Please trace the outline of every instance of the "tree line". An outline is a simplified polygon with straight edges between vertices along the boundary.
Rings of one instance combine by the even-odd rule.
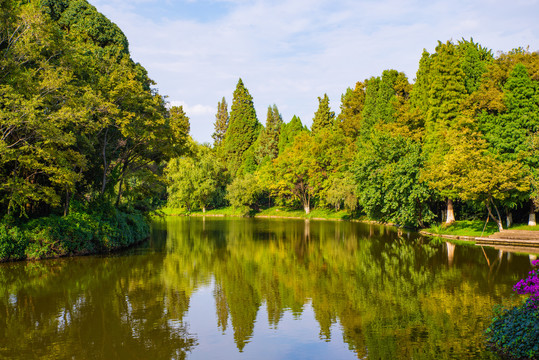
[[[149,236],[149,227],[141,213],[154,207],[166,192],[163,171],[167,160],[186,152],[189,129],[188,119],[181,107],[167,107],[166,98],[156,91],[144,67],[131,59],[127,39],[120,29],[85,0],[2,0],[0,16],[0,261],[106,251],[132,244]]]
[[[2,1],[2,15],[0,26],[0,214],[10,214],[15,217],[45,215],[60,210],[67,215],[72,200],[83,201],[100,198],[117,205],[126,197],[132,202],[141,201],[151,195],[163,161],[183,153],[189,129],[188,121],[182,108],[167,109],[165,98],[152,89],[153,82],[143,67],[130,58],[127,39],[120,29],[85,0],[61,0],[21,1]]]
[[[327,94],[318,98],[319,104],[309,130],[296,115],[286,124],[276,105],[269,106],[265,126],[258,121],[251,95],[240,78],[233,94],[229,113],[225,97],[218,104],[212,144],[191,144],[191,155],[172,159],[165,170],[169,181],[168,204],[189,210],[221,207],[227,205],[255,209],[271,206],[303,208],[307,214],[315,207],[344,208],[375,220],[419,228],[435,221],[453,222],[457,216],[487,216],[502,229],[504,217],[509,227],[514,213],[534,224],[538,204],[539,118],[539,54],[520,47],[494,57],[493,52],[472,40],[439,42],[433,53],[423,51],[415,80],[412,84],[403,72],[387,69],[380,75],[358,82],[341,96],[340,113],[332,112]]]

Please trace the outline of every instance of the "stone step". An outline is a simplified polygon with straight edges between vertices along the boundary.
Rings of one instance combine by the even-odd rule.
[[[489,238],[500,239],[506,239],[527,240],[534,240],[539,242],[539,231],[517,230],[503,230],[503,231],[490,235]]]
[[[539,240],[531,239],[513,239],[503,238],[481,237],[476,237],[476,244],[481,245],[516,245],[520,246],[539,247]]]

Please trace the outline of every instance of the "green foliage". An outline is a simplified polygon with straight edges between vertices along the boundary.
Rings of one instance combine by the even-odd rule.
[[[294,115],[289,123],[284,123],[281,125],[281,129],[279,137],[278,148],[278,153],[281,154],[285,148],[293,144],[295,137],[302,131],[308,131],[306,127],[302,124],[300,118]]]
[[[260,164],[265,161],[269,161],[277,157],[279,150],[279,142],[282,123],[283,125],[282,117],[278,110],[277,106],[273,105],[268,107],[266,125],[260,134],[259,140],[258,140],[256,157],[257,163]]]
[[[346,136],[354,138],[357,136],[360,130],[362,121],[362,112],[365,104],[366,92],[366,86],[364,82],[357,82],[354,89],[348,88],[345,93],[341,97],[341,105],[340,107],[341,111],[337,118],[337,124],[344,132]]]
[[[222,199],[226,182],[224,171],[219,160],[215,155],[212,149],[202,146],[197,146],[196,153],[193,157],[188,157],[174,158],[169,162],[165,171],[169,185],[167,189],[168,193],[168,198],[167,205],[170,207],[181,207],[186,208],[188,212],[193,210],[199,208],[204,210],[209,207],[222,205]]]
[[[188,120],[182,109],[174,108],[169,112],[162,97],[150,88],[152,83],[143,67],[130,59],[127,40],[118,27],[107,19],[85,0],[61,1],[13,2],[4,15],[9,21],[2,24],[0,39],[0,66],[3,80],[0,86],[0,152],[0,213],[11,213],[17,216],[39,216],[62,209],[66,212],[72,199],[92,199],[98,196],[120,205],[124,192],[135,200],[138,189],[144,189],[144,195],[160,181],[161,161],[184,152],[189,129]]]
[[[28,239],[23,231],[19,227],[15,226],[10,226],[3,222],[0,225],[0,261],[16,260],[25,259],[25,251],[28,245]]]
[[[219,147],[222,143],[225,137],[228,127],[229,121],[228,106],[226,102],[225,97],[223,97],[221,102],[218,102],[217,111],[215,118],[216,118],[214,125],[214,133],[211,135],[214,141],[213,146],[215,148]]]
[[[246,174],[235,178],[230,185],[227,186],[226,198],[234,208],[248,209],[258,207],[257,203],[261,195],[263,190],[259,180],[256,175],[248,173]]]
[[[498,307],[494,308],[495,313],[492,322],[485,332],[489,345],[504,358],[513,359],[535,359],[539,358],[539,309],[535,300],[529,299],[523,305],[505,309]]]
[[[329,98],[326,93],[322,98],[318,96],[319,106],[317,110],[314,115],[313,122],[311,128],[311,132],[315,133],[324,128],[330,127],[333,125],[335,118],[335,113],[330,109],[329,102]]]
[[[236,173],[243,163],[243,155],[257,139],[262,126],[258,121],[252,98],[245,86],[240,78],[234,92],[229,122],[225,137],[223,141],[223,150],[228,163],[228,167],[232,174]]]
[[[434,225],[425,229],[426,232],[443,235],[473,236],[472,237],[488,236],[498,231],[498,227],[494,222],[490,221],[486,224],[484,220],[459,220],[450,224]]]
[[[141,241],[149,236],[149,227],[145,218],[140,213],[124,213],[107,204],[92,204],[88,207],[79,206],[71,211],[69,215],[61,217],[54,215],[35,219],[21,226],[15,226],[4,223],[0,224],[0,261],[27,259],[38,259],[54,257],[87,254],[111,251],[126,247]]]
[[[433,214],[429,207],[429,201],[432,197],[432,193],[424,182],[420,180],[420,171],[423,162],[420,145],[415,141],[399,136],[393,136],[381,131],[373,132],[372,140],[363,146],[356,160],[355,171],[356,181],[358,185],[359,203],[369,218],[415,227],[422,226],[433,220]]]

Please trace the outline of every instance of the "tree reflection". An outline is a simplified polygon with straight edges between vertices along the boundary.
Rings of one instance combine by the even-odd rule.
[[[251,339],[257,314],[262,304],[266,305],[269,327],[276,328],[286,310],[300,315],[306,305],[311,304],[320,330],[320,339],[329,341],[332,337],[331,331],[333,324],[340,323],[344,340],[358,357],[408,359],[454,358],[460,355],[490,357],[484,350],[482,333],[488,322],[491,309],[506,294],[511,278],[502,272],[495,274],[497,282],[489,282],[489,267],[481,268],[484,258],[479,248],[430,243],[427,239],[401,234],[397,230],[381,227],[373,232],[373,225],[314,221],[214,220],[199,221],[173,218],[169,226],[169,252],[165,259],[165,269],[182,269],[192,280],[213,278],[218,328],[224,332],[230,322],[238,350],[242,351]],[[176,262],[182,265],[168,266],[167,262]],[[217,231],[221,235],[217,241],[214,236]],[[174,278],[177,274],[171,273],[165,277]]]
[[[182,317],[188,305],[188,299],[181,291],[166,291],[159,280],[162,263],[158,257],[149,258],[131,257],[89,258],[45,261],[41,263],[6,264],[0,268],[0,279],[9,283],[0,295],[0,357],[14,359],[45,358],[88,358],[111,359],[127,358],[134,359],[185,359],[186,355],[196,344],[196,339],[188,333],[182,321]],[[7,280],[15,277],[21,280],[14,283]]]
[[[490,354],[484,350],[482,333],[489,321],[492,307],[508,294],[512,284],[530,269],[528,256],[515,255],[507,262],[493,249],[438,243],[390,228],[357,223],[292,220],[171,218],[154,226],[152,245],[156,250],[138,256],[134,249],[129,256],[95,257],[0,265],[0,357],[14,358],[55,357],[107,358],[182,359],[197,346],[197,338],[189,333],[184,319],[195,292],[202,286],[212,286],[215,308],[207,311],[215,313],[216,329],[223,333],[231,331],[238,351],[244,351],[254,336],[255,321],[262,308],[266,310],[268,328],[279,329],[285,312],[300,317],[306,307],[312,307],[318,326],[321,341],[331,341],[337,335],[332,333],[337,323],[344,341],[357,357],[377,359],[489,358]]]

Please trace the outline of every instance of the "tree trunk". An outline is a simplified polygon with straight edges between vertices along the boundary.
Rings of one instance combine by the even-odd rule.
[[[116,202],[115,206],[118,207],[121,199],[122,194],[123,178],[120,180],[119,187]]]
[[[310,212],[310,207],[309,203],[305,204],[304,205],[304,209],[306,214],[309,214]]]
[[[66,190],[66,199],[64,209],[64,216],[67,216],[69,211],[70,201],[71,197],[70,196],[70,192]]]
[[[453,205],[453,203],[452,199],[448,198],[447,201],[447,209],[446,224],[450,224],[454,222],[455,220]]]
[[[203,213],[207,212],[206,211],[206,209],[204,205],[202,208]]]
[[[533,203],[534,202],[530,200],[530,208],[529,217],[528,226],[536,226],[536,222],[535,207]]]
[[[486,205],[489,216],[495,221],[498,227],[498,230],[501,231],[503,230],[503,224],[499,212],[492,199],[493,198],[489,198],[486,202]],[[492,213],[490,203],[494,204],[496,211],[498,216],[496,218]]]
[[[507,211],[506,218],[506,222],[507,228],[511,227],[513,223],[513,220],[511,211]]]
[[[102,185],[101,194],[103,195],[105,191],[107,180],[106,176],[108,168],[108,166],[106,156],[107,137],[108,131],[108,127],[105,131],[104,141],[103,146],[102,152],[103,160],[103,174]]]

